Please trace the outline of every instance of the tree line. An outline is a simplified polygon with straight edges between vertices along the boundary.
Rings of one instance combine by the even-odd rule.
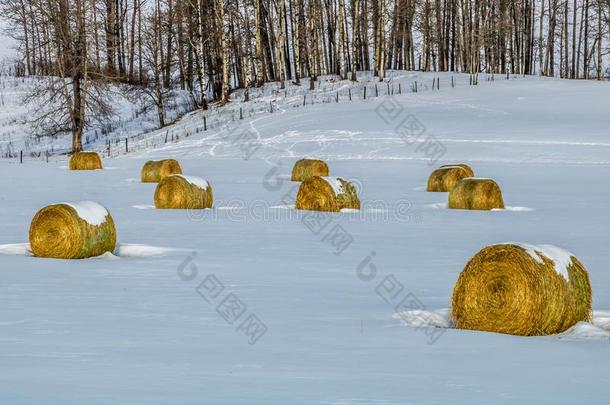
[[[609,52],[610,0],[203,0],[0,0],[3,14],[9,22],[8,33],[18,41],[20,56],[15,68],[18,74],[49,78],[32,93],[32,99],[43,99],[47,108],[36,117],[37,128],[44,134],[73,132],[73,149],[80,150],[83,129],[106,117],[113,111],[108,94],[110,85],[121,85],[128,94],[155,109],[161,126],[165,125],[166,101],[178,91],[187,92],[195,108],[207,108],[210,102],[227,103],[233,89],[243,89],[246,101],[251,87],[277,81],[282,89],[289,80],[298,85],[307,77],[312,89],[320,75],[337,75],[344,79],[357,80],[356,71],[371,71],[381,81],[389,70],[453,71],[472,73],[525,74],[601,80],[605,76],[604,62]]]

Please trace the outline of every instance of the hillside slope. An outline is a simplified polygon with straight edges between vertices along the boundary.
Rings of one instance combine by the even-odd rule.
[[[472,88],[463,76],[440,75],[440,90],[431,91],[432,74],[400,73],[401,95],[387,96],[357,98],[364,87],[352,87],[351,103],[346,83],[325,82],[315,96],[293,86],[284,94],[269,87],[250,105],[236,101],[218,111],[192,112],[170,128],[133,138],[128,153],[118,144],[104,160],[106,171],[69,172],[65,156],[55,156],[49,161],[0,159],[0,176],[4,185],[0,200],[0,269],[0,403],[105,403],[263,404],[548,403],[606,403],[610,390],[607,383],[610,330],[609,212],[610,146],[607,121],[609,83],[527,78],[484,80]],[[560,335],[528,338],[452,329],[447,317],[452,288],[466,262],[485,245],[509,241],[556,245],[572,251],[588,269],[593,290],[594,324],[584,323]],[[27,255],[29,222],[38,209],[52,202],[94,200],[108,207],[117,225],[119,245],[114,254],[81,261],[44,260]],[[328,160],[332,174],[350,179],[358,187],[363,210],[315,216],[292,208],[297,185],[288,180],[295,159],[310,155]],[[202,211],[160,211],[152,208],[155,185],[139,183],[140,168],[148,159],[177,157],[186,174],[208,178],[214,190],[215,208]],[[428,175],[437,164],[469,162],[477,176],[494,178],[503,190],[507,210],[476,212],[446,210],[447,194],[424,192]],[[406,310],[421,310],[422,321],[405,324],[400,315]],[[419,93],[403,91],[417,80]],[[253,315],[263,329],[250,329]],[[368,94],[374,93],[374,82],[368,82]]]

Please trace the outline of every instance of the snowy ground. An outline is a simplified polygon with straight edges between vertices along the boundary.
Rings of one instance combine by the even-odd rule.
[[[46,153],[53,154],[62,154],[69,150],[71,143],[71,134],[66,134],[53,137],[35,137],[31,126],[32,116],[32,110],[39,108],[38,101],[33,101],[28,104],[24,104],[24,100],[36,86],[45,80],[45,78],[15,77],[0,73],[0,154],[0,158],[18,157],[22,151],[26,159],[36,157],[43,160]],[[87,128],[83,138],[83,145],[85,149],[104,149],[109,141],[114,145],[122,145],[125,137],[138,135],[153,131],[158,128],[158,120],[155,109],[145,109],[143,102],[136,102],[124,96],[125,88],[120,86],[110,86],[109,91],[110,103],[114,109],[111,121],[102,126]],[[171,122],[194,108],[193,107],[187,92],[176,92],[176,97],[167,102],[166,121]],[[7,62],[0,59],[0,72]]]
[[[4,184],[0,200],[0,269],[0,402],[5,403],[312,403],[323,404],[466,403],[606,403],[609,394],[610,331],[610,292],[609,211],[610,141],[608,137],[609,83],[577,82],[530,78],[451,88],[444,85],[450,76],[442,76],[442,90],[300,107],[286,99],[273,114],[261,114],[221,131],[200,132],[164,147],[105,160],[106,171],[76,173],[66,170],[66,160],[52,158],[51,162],[0,160],[0,174]],[[558,245],[572,251],[587,267],[592,283],[597,326],[583,324],[563,335],[535,339],[425,326],[445,324],[452,288],[467,260],[485,245],[508,241]],[[116,255],[81,261],[41,260],[24,255],[29,222],[38,209],[52,202],[94,200],[104,204],[114,216],[120,241]],[[362,211],[313,216],[291,209],[294,185],[287,180],[295,158],[311,154],[329,160],[332,174],[352,179],[358,186],[363,204]],[[215,208],[201,212],[158,211],[151,209],[154,185],[138,183],[140,167],[147,159],[172,156],[179,159],[186,174],[205,177],[214,186]],[[426,178],[434,165],[467,161],[480,177],[492,177],[502,186],[508,211],[465,212],[445,210],[446,194],[425,193]],[[252,346],[242,324],[255,314],[268,330]],[[426,311],[422,320],[407,325],[400,319],[405,309]],[[237,298],[246,307],[235,321],[223,309]],[[395,127],[411,114],[426,131]],[[195,114],[177,125],[176,131],[201,124]],[[402,287],[394,297],[386,292],[391,282]]]

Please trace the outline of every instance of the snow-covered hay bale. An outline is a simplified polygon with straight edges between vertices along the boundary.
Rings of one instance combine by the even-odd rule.
[[[182,170],[180,165],[177,160],[171,159],[164,159],[166,160],[154,161],[150,161],[146,162],[141,171],[141,181],[144,183],[156,183],[160,182],[163,178],[173,174],[182,174]]]
[[[505,208],[501,189],[495,181],[491,179],[469,178],[465,178],[457,183],[450,192],[448,198],[448,209],[482,210],[503,209]]]
[[[156,189],[154,197],[155,207],[158,209],[204,209],[213,207],[213,194],[211,185],[205,180],[201,178],[192,176],[186,176],[179,174],[165,177],[160,181]]]
[[[301,182],[306,180],[314,176],[318,176],[323,177],[329,176],[329,169],[327,163],[321,160],[313,159],[301,159],[295,163],[292,173],[292,181],[297,181]]]
[[[358,197],[356,188],[349,182],[342,178],[326,177],[314,176],[302,182],[298,192],[295,207],[295,209],[332,212],[339,212],[343,209],[360,209],[360,201]]]
[[[592,293],[587,271],[579,261],[570,253],[549,245],[535,246],[523,244],[508,243],[486,247],[472,258],[461,273],[453,291],[452,306],[452,317],[455,327],[462,329],[477,330],[525,336],[544,335],[561,333],[580,321],[588,321],[591,316],[591,300]]]
[[[113,219],[109,212],[100,204],[89,201],[75,203],[64,203],[48,206],[37,212],[32,221],[29,231],[29,239],[33,255],[39,257],[67,259],[80,259],[98,256],[108,252],[113,252],[116,245],[116,231]]]
[[[450,192],[456,184],[461,180],[465,178],[472,177],[467,170],[460,166],[444,166],[433,171],[428,180],[427,189],[428,192]]]
[[[72,155],[69,164],[70,170],[97,170],[102,169],[102,162],[100,157],[97,153],[93,152],[77,152]]]
[[[468,177],[474,177],[474,175],[475,175],[473,170],[469,165],[465,164],[451,164],[449,165],[444,165],[440,167],[442,168],[453,167],[457,166],[463,168],[468,173]]]

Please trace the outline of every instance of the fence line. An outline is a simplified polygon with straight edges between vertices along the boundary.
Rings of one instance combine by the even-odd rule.
[[[214,106],[207,111],[197,110],[186,113],[170,128],[160,129],[122,137],[117,136],[112,139],[107,139],[103,147],[92,149],[107,158],[111,158],[138,151],[157,148],[172,143],[176,143],[203,132],[229,130],[236,127],[245,119],[266,114],[270,115],[285,108],[299,108],[323,104],[353,102],[369,102],[377,98],[410,93],[416,94],[427,91],[441,91],[458,87],[479,85],[479,75],[470,75],[466,78],[463,73],[450,76],[428,78],[427,81],[408,78],[388,79],[382,82],[371,80],[364,82],[352,82],[348,85],[343,82],[322,84],[318,82],[318,88],[312,91],[296,85],[291,87],[291,91],[278,89],[245,103],[239,100],[221,107]],[[65,148],[56,150],[30,151],[28,155],[21,151],[8,157],[20,158],[21,163],[24,156],[37,160],[44,160],[48,161],[50,157],[68,154],[69,150]],[[485,81],[491,83],[500,80],[513,80],[523,76],[506,76],[499,78],[492,74],[484,74]],[[194,115],[200,115],[202,119],[194,121],[187,118]],[[267,101],[270,96],[276,96],[275,100]]]

